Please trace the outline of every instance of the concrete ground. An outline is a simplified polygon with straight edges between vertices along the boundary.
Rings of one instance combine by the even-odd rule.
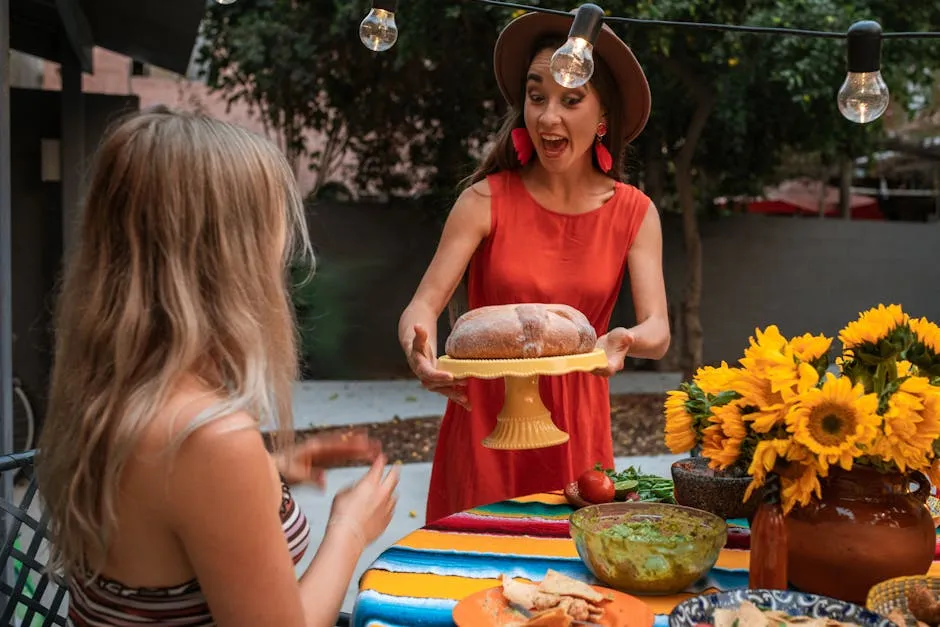
[[[387,381],[304,381],[296,384],[294,394],[294,422],[296,430],[337,425],[364,424],[389,420],[396,416],[402,419],[438,415],[443,415],[446,403],[443,396],[423,389],[416,379]],[[629,372],[616,375],[610,381],[611,394],[660,393],[678,387],[682,377],[679,373]]]

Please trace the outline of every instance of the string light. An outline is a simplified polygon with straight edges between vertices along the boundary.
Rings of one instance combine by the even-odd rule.
[[[577,10],[565,44],[555,51],[551,59],[550,67],[554,80],[561,85],[570,88],[580,87],[590,80],[594,72],[593,47],[603,24],[604,12],[600,7],[594,4],[583,4]]]
[[[863,21],[853,24],[847,32],[839,32],[772,27],[605,16],[601,8],[593,4],[582,4],[575,13],[566,43],[552,55],[551,70],[554,78],[559,84],[569,87],[580,86],[590,80],[594,70],[593,47],[603,23],[623,23],[646,26],[659,26],[759,34],[771,34],[816,38],[847,39],[847,78],[838,91],[837,101],[838,107],[843,116],[856,123],[869,123],[881,117],[887,108],[890,100],[889,90],[881,74],[880,67],[882,39],[940,39],[940,32],[902,32],[884,33],[877,22]],[[360,37],[364,45],[373,51],[384,51],[392,47],[397,39],[398,30],[393,17],[398,0],[374,0],[372,10],[360,26]],[[477,3],[530,12],[537,12],[572,17],[571,12],[501,0],[471,0]],[[216,0],[221,3],[230,3],[236,0]]]
[[[889,89],[880,72],[882,31],[881,26],[875,21],[863,21],[853,24],[849,29],[847,35],[847,77],[838,92],[837,101],[839,110],[845,118],[853,122],[862,124],[877,120],[886,110],[890,101]]]
[[[773,34],[817,38],[843,39],[847,36],[845,32],[798,29],[783,27],[750,26],[729,24],[634,18],[620,16],[605,16],[604,23],[623,23],[647,26],[661,26],[722,31],[727,32],[739,32],[755,34]],[[509,9],[558,15],[571,16],[571,12],[500,0],[470,0],[474,2]],[[925,38],[930,39],[940,39],[940,32],[915,31],[913,32],[897,32],[883,33],[882,38],[915,39]]]
[[[234,4],[237,0],[216,0],[217,4],[224,5],[230,5]]]
[[[361,22],[359,30],[360,39],[367,48],[376,52],[384,52],[393,47],[398,37],[398,30],[395,20],[395,12],[397,8],[397,0],[373,0],[372,8],[367,16]]]

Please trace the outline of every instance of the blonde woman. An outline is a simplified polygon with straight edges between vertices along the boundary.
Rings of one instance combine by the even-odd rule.
[[[284,434],[291,429],[291,388],[297,362],[291,304],[285,283],[285,265],[291,254],[310,251],[300,197],[290,168],[274,145],[239,128],[204,117],[160,110],[137,115],[117,125],[100,147],[87,194],[78,249],[68,263],[57,312],[57,340],[49,409],[40,443],[38,480],[53,522],[54,563],[70,580],[70,620],[77,626],[127,624],[333,626],[360,553],[387,527],[395,504],[396,471],[385,472],[386,460],[365,436],[316,440],[272,458],[265,446],[258,425],[271,418]],[[308,542],[309,528],[288,487],[290,480],[322,480],[317,469],[346,456],[373,459],[370,471],[334,499],[328,529],[308,571],[297,582],[294,569]]]

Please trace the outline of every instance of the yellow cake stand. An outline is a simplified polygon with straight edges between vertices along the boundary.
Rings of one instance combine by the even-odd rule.
[[[489,379],[504,378],[505,384],[504,404],[497,416],[495,428],[482,442],[483,446],[493,449],[518,450],[544,448],[563,444],[569,440],[569,435],[554,424],[551,414],[542,401],[539,390],[539,376],[558,375],[574,372],[587,372],[607,366],[607,356],[602,348],[589,353],[566,356],[524,359],[454,359],[443,355],[438,361],[438,369],[451,373],[456,379],[471,378]]]

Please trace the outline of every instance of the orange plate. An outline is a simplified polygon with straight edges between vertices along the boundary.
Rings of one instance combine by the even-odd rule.
[[[458,627],[500,627],[516,623],[524,623],[526,618],[511,608],[503,595],[501,585],[474,593],[460,601],[453,610],[453,618]],[[652,627],[655,619],[654,613],[648,605],[639,599],[618,591],[598,586],[591,586],[612,600],[605,603],[605,612],[598,624],[608,627]]]

